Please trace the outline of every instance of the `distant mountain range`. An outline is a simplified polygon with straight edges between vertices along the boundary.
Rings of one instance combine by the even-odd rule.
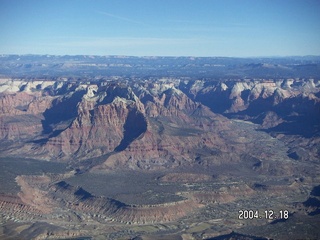
[[[72,78],[79,77],[108,77],[113,76],[147,78],[148,77],[172,77],[217,78],[225,77],[232,78],[315,78],[320,77],[320,56],[305,56],[283,57],[261,58],[242,58],[220,57],[144,57],[122,56],[96,56],[78,55],[74,56],[32,55],[0,55],[0,76],[13,77],[43,78],[66,77]]]

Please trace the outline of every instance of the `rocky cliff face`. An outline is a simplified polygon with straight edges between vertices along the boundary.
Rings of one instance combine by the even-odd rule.
[[[319,142],[320,103],[319,92],[320,81],[313,79],[291,79],[269,80],[249,80],[229,81],[215,83],[210,83],[203,81],[187,81],[179,83],[179,88],[183,90],[192,99],[200,102],[207,106],[214,112],[220,113],[230,118],[246,120],[259,124],[260,129],[280,139],[287,144],[290,149],[288,152],[291,158],[318,161],[319,157],[319,153],[315,154],[314,150],[309,148],[308,152],[302,152],[301,149],[311,145],[320,147]]]
[[[277,81],[263,80],[229,81],[217,83],[210,83],[203,81],[172,81],[119,83],[105,82],[94,84],[37,81],[29,82],[8,80],[2,82],[0,101],[0,138],[2,142],[1,151],[3,155],[27,156],[41,159],[78,162],[86,159],[105,156],[106,163],[100,159],[98,169],[109,169],[124,166],[135,169],[158,169],[175,167],[180,165],[205,164],[242,161],[240,156],[250,151],[251,155],[256,153],[259,159],[263,159],[265,149],[257,142],[249,136],[233,122],[219,114],[222,114],[259,123],[262,129],[272,132],[301,135],[305,137],[313,137],[319,129],[320,115],[319,82],[314,80],[303,81],[287,79]],[[318,152],[314,152],[313,158],[317,157]]]
[[[193,99],[202,103],[210,107],[214,112],[225,113],[234,113],[245,112],[249,114],[257,114],[273,108],[279,108],[289,100],[295,99],[296,103],[299,103],[300,99],[319,101],[318,97],[320,82],[314,79],[304,80],[295,79],[277,80],[249,80],[218,82],[209,83],[205,81],[193,81],[181,82],[178,86]],[[288,111],[293,111],[293,109],[289,109],[283,114],[288,114]]]

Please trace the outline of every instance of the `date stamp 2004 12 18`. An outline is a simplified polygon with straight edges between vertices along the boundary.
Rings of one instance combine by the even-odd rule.
[[[289,217],[289,211],[287,210],[282,210],[276,211],[269,209],[271,210],[265,210],[261,212],[258,211],[260,210],[239,210],[238,213],[238,219],[242,220],[261,219],[275,220],[278,219],[288,219]]]

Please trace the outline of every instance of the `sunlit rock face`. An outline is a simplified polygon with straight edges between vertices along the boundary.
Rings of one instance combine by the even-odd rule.
[[[261,128],[272,132],[282,132],[311,137],[316,133],[316,124],[320,121],[319,112],[319,81],[311,80],[255,80],[216,82],[168,80],[154,81],[108,82],[87,83],[60,81],[32,81],[1,79],[0,112],[0,138],[2,142],[2,151],[4,155],[25,156],[55,161],[83,160],[113,153],[106,162],[100,165],[100,169],[110,169],[120,166],[136,169],[160,169],[193,164],[198,161],[203,164],[233,161],[239,161],[239,156],[248,150],[249,145],[239,141],[230,142],[230,137],[236,139],[240,134],[232,122],[220,114],[234,117],[259,123]]]

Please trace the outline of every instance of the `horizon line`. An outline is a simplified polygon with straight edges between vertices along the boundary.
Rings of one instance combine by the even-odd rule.
[[[320,57],[320,55],[310,55],[312,54],[304,55],[274,55],[266,56],[268,55],[252,56],[245,56],[241,57],[237,56],[224,56],[218,55],[206,56],[184,55],[135,55],[113,54],[108,54],[104,55],[94,54],[50,54],[28,53],[23,54],[13,53],[0,53],[0,57],[7,56],[15,56],[13,55],[23,56],[71,56],[69,57],[76,56],[81,56],[102,57],[126,57],[147,58],[157,57],[172,58],[180,58],[178,57],[187,58],[240,58],[244,59],[249,58],[283,58],[304,57]]]

